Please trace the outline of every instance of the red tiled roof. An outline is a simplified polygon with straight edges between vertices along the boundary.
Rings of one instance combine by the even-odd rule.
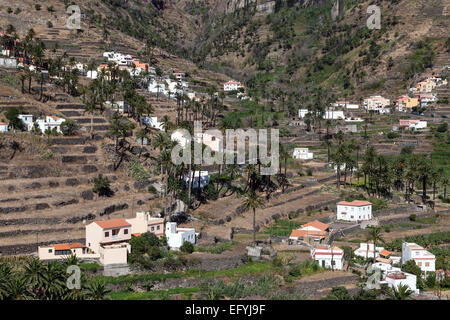
[[[368,201],[360,200],[353,200],[352,202],[342,201],[338,202],[337,205],[357,206],[362,206],[371,205],[372,203]]]
[[[316,228],[320,230],[325,231],[329,228],[329,225],[328,225],[317,220],[310,222],[302,226],[302,228],[308,227],[310,226]]]
[[[67,243],[63,243],[61,244],[56,244],[52,245],[55,251],[64,250],[68,250],[78,248],[85,248],[86,246],[80,243],[71,243],[73,244]]]
[[[126,219],[118,218],[118,219],[114,219],[102,221],[95,221],[95,223],[101,227],[103,229],[118,228],[123,227],[127,227],[132,225],[125,220]]]
[[[132,236],[137,237],[141,235],[141,233],[133,233]]]
[[[296,229],[297,230],[292,230],[290,237],[303,237],[307,236],[314,237],[324,238],[326,234],[326,232],[320,231],[310,231],[306,230]]]
[[[380,255],[387,256],[391,255],[392,252],[389,251],[385,249],[381,251],[380,254]]]

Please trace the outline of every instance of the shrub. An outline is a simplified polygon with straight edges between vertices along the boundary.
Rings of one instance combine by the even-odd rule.
[[[78,125],[72,120],[71,119],[67,119],[61,124],[60,128],[64,136],[72,136],[76,135],[78,129]]]
[[[52,28],[53,26],[52,22],[51,21],[47,21],[47,26],[48,28]]]
[[[436,130],[439,132],[443,133],[448,131],[448,123],[446,122],[444,122],[442,123],[438,126]]]
[[[412,214],[409,216],[409,220],[412,221],[416,221],[416,216],[417,218],[416,214]]]
[[[104,175],[100,174],[95,178],[94,179],[94,186],[92,191],[100,196],[106,196],[108,197],[113,195],[113,192],[110,187],[110,182],[108,178],[102,176]]]
[[[307,171],[307,175],[310,176],[314,175],[313,174],[311,169],[308,169]]]
[[[41,5],[39,4],[35,4],[35,9],[38,11],[42,10],[41,9]]]
[[[194,250],[194,246],[191,242],[187,241],[186,240],[180,248],[180,251],[183,252],[188,253],[192,253]]]
[[[288,216],[290,218],[288,219],[293,219],[299,217],[299,213],[297,212],[290,212]]]
[[[289,269],[289,275],[293,277],[300,277],[301,275],[301,268],[298,266],[294,266]]]

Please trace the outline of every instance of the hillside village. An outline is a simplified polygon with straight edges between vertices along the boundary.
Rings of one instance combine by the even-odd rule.
[[[199,62],[171,52],[168,42],[146,43],[122,31],[109,29],[103,24],[84,20],[79,30],[68,30],[59,14],[69,5],[61,1],[38,9],[32,1],[25,1],[21,12],[0,1],[1,18],[8,17],[0,32],[0,277],[6,285],[27,265],[43,270],[78,265],[86,277],[79,299],[210,299],[273,299],[436,300],[449,298],[450,200],[447,190],[450,173],[449,95],[450,53],[448,34],[439,34],[441,25],[431,27],[415,45],[424,49],[431,45],[426,38],[437,37],[434,49],[440,51],[423,70],[419,68],[403,87],[356,86],[360,79],[355,75],[354,89],[324,86],[328,80],[306,88],[291,79],[264,83],[261,78],[269,77],[265,70],[251,78],[235,72],[204,67],[219,56]],[[225,130],[278,129],[280,138],[278,166],[275,175],[261,175],[262,161],[247,156],[240,164],[174,164],[173,148],[217,155],[227,154]],[[255,17],[277,17],[277,2],[255,1]],[[30,10],[42,16],[42,24],[32,28],[16,20]],[[247,10],[245,5],[236,2],[223,9],[226,17]],[[23,298],[51,299],[51,291],[34,294],[23,290]],[[201,122],[203,133],[195,135],[197,122]],[[286,83],[300,90],[283,91]],[[174,14],[168,6],[162,15]],[[3,292],[0,299],[14,299]],[[112,9],[100,1],[97,7]],[[54,275],[64,282],[66,274]],[[222,38],[224,49],[229,44]]]

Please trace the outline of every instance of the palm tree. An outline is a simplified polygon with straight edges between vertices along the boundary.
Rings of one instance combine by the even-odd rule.
[[[256,209],[264,207],[264,199],[253,190],[251,190],[245,194],[245,199],[244,197],[243,205],[245,210],[252,209],[253,211],[253,245],[256,245]]]
[[[101,281],[92,281],[86,286],[85,291],[85,296],[87,299],[94,300],[104,300],[106,295],[111,292],[106,283]]]
[[[376,258],[376,246],[377,242],[384,242],[384,240],[381,234],[382,230],[381,227],[369,227],[368,229],[367,240],[369,244],[369,241],[373,241],[374,249],[374,255],[373,262],[375,262]]]
[[[43,294],[42,290],[47,284],[48,279],[46,277],[46,269],[44,265],[38,258],[33,258],[24,266],[24,270],[23,274],[25,279],[27,283],[30,287],[31,291],[35,297],[40,298]]]
[[[388,297],[392,300],[411,300],[412,298],[410,297],[413,292],[406,284],[399,284],[396,288],[394,285],[390,291],[388,291]]]

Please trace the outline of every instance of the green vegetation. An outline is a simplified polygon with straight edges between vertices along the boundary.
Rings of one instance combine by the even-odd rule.
[[[104,175],[100,174],[94,179],[93,183],[94,183],[93,189],[92,191],[100,196],[105,196],[109,197],[113,195],[114,192],[111,190],[110,186],[110,182],[108,178],[103,176]]]
[[[194,248],[194,251],[199,252],[206,252],[214,254],[220,254],[225,251],[230,250],[238,243],[234,242],[218,242],[211,246],[200,246],[196,245]]]

